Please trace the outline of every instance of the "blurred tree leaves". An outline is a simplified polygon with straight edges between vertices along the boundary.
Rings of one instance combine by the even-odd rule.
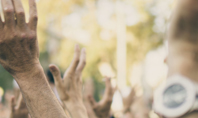
[[[73,57],[74,47],[76,43],[80,44],[81,46],[86,48],[87,54],[87,64],[83,74],[83,79],[89,78],[93,78],[96,85],[96,90],[98,94],[101,89],[104,89],[101,84],[102,82],[102,76],[99,71],[98,67],[101,62],[106,62],[110,64],[114,72],[116,73],[116,17],[116,13],[114,10],[108,17],[109,22],[105,25],[101,25],[100,20],[104,20],[106,17],[99,19],[100,13],[103,8],[99,5],[106,1],[115,11],[115,0],[49,0],[37,0],[38,14],[39,18],[38,27],[38,37],[40,52],[40,59],[41,63],[45,70],[48,68],[48,64],[53,63],[57,64],[61,69],[63,71],[68,67]],[[151,3],[155,3],[155,0],[120,0],[120,2],[136,10],[140,16],[139,22],[133,25],[126,27],[127,31],[127,70],[135,63],[143,60],[147,52],[157,47],[162,44],[163,40],[163,35],[159,33],[153,32],[153,27],[155,23],[156,16],[150,12]],[[12,78],[1,66],[0,68],[0,84],[4,89],[9,88],[13,85],[11,82]],[[27,0],[22,0],[27,14],[28,14],[28,4]],[[97,100],[100,95],[96,95]],[[105,40],[104,37],[108,37]]]

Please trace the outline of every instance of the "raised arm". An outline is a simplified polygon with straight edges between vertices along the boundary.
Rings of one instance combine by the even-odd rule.
[[[5,19],[5,23],[0,20],[0,63],[16,80],[19,85],[21,90],[30,114],[32,118],[56,118],[54,117],[62,118],[66,118],[64,111],[55,96],[52,92],[47,82],[43,69],[40,64],[39,59],[39,53],[37,37],[37,10],[35,0],[29,0],[30,14],[29,23],[26,23],[24,10],[22,6],[21,0],[1,0]]]

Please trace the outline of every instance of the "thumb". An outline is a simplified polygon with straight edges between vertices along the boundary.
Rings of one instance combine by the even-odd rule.
[[[96,102],[94,98],[92,98],[94,97],[90,95],[89,94],[88,99],[89,102],[93,109],[95,107],[97,103]]]
[[[61,74],[59,69],[56,65],[52,64],[50,65],[49,66],[50,72],[51,72],[54,78],[55,84],[60,84],[62,80],[61,78]]]

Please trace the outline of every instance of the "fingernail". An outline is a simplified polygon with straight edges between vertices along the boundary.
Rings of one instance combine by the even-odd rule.
[[[55,71],[56,70],[54,66],[51,66],[50,69],[51,71]]]

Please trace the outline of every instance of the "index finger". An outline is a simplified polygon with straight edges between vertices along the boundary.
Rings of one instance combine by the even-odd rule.
[[[36,1],[34,0],[29,0],[29,10],[30,8],[29,12],[30,16],[29,21],[28,25],[29,23],[29,28],[33,30],[36,30],[37,26],[38,16],[37,17],[37,12]]]
[[[81,52],[80,61],[77,67],[76,72],[76,73],[80,74],[78,75],[80,76],[86,64],[86,52],[84,48],[81,50]]]
[[[75,51],[73,59],[69,67],[64,75],[64,77],[69,75],[73,75],[74,74],[79,63],[80,55],[80,49],[79,45],[76,45],[75,47]]]

